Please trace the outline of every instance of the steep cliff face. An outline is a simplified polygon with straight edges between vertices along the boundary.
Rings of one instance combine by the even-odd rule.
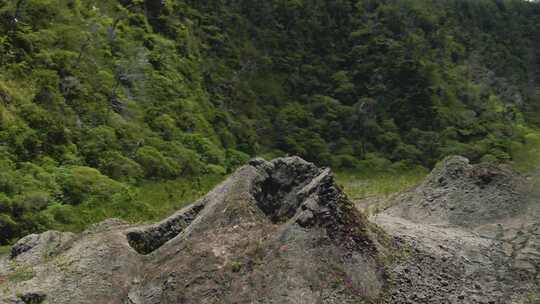
[[[255,160],[241,169],[199,201],[161,222],[153,225],[133,227],[116,220],[106,221],[79,235],[51,232],[25,237],[14,247],[10,256],[3,258],[0,264],[0,303],[261,303],[357,303],[362,300],[376,301],[382,297],[385,284],[383,259],[392,252],[383,243],[389,240],[362,216],[334,183],[329,169],[320,169],[298,158],[284,158],[270,162]]]

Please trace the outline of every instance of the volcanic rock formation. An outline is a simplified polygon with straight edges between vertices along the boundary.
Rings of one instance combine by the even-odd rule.
[[[334,183],[329,169],[322,169],[295,157],[271,161],[254,160],[198,201],[157,224],[145,226],[132,226],[117,220],[109,220],[95,226],[79,235],[55,232],[26,236],[14,246],[11,255],[0,260],[0,303],[123,303],[138,304],[183,303],[358,303],[362,300],[379,300],[383,295],[385,280],[382,262],[389,251],[381,244],[389,240],[362,216]]]
[[[470,165],[468,160],[462,157],[454,156],[446,159],[439,164],[421,185],[394,198],[390,208],[370,219],[401,243],[401,248],[409,248],[406,258],[388,268],[388,275],[394,279],[388,300],[392,303],[536,303],[528,300],[538,297],[540,279],[538,270],[540,266],[540,206],[534,185],[508,168],[490,165]]]
[[[441,162],[421,185],[393,198],[388,209],[368,219],[359,212],[336,185],[329,169],[321,169],[296,157],[272,160],[253,160],[201,199],[161,222],[152,225],[136,226],[112,219],[99,224],[78,235],[51,231],[22,238],[12,249],[11,254],[0,259],[0,304],[56,303],[158,304],[177,303],[187,304],[204,303],[310,304],[407,303],[525,303],[538,295],[540,255],[540,210],[535,190],[527,180],[506,168],[488,165],[470,165],[466,158],[450,157]]]

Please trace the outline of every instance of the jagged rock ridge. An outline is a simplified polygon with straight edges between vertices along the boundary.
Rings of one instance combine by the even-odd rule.
[[[145,226],[132,226],[117,220],[110,220],[95,226],[79,235],[52,232],[24,237],[13,249],[13,253],[0,261],[0,303],[130,303],[134,304],[167,303],[357,303],[363,300],[375,301],[382,298],[385,282],[382,260],[391,251],[381,244],[388,240],[354,208],[352,204],[335,184],[330,171],[294,157],[271,161],[255,160],[241,169],[199,201],[159,223]]]
[[[11,254],[0,259],[0,303],[110,303],[146,304],[169,303],[306,303],[450,303],[523,303],[539,294],[540,240],[539,203],[528,181],[507,168],[487,165],[471,165],[463,157],[451,157],[444,160],[421,185],[394,198],[390,208],[368,219],[359,212],[335,184],[331,172],[292,156],[268,161],[253,160],[200,200],[155,225],[134,226],[115,219],[103,222],[78,235],[51,231],[23,238],[14,246]]]

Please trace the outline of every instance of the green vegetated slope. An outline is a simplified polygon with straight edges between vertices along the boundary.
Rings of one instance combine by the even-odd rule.
[[[338,170],[397,171],[431,166],[444,155],[461,154],[475,161],[511,160],[516,146],[525,145],[534,127],[540,124],[539,61],[540,4],[516,0],[416,0],[375,1],[319,0],[102,0],[0,0],[0,222],[0,244],[8,244],[22,235],[51,228],[77,230],[111,215],[133,221],[155,219],[194,199],[252,156],[294,154]]]

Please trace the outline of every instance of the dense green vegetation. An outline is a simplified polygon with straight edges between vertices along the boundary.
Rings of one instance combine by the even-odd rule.
[[[9,243],[24,234],[50,228],[79,230],[91,223],[113,215],[137,222],[162,216],[197,196],[251,157],[296,154],[309,160],[341,170],[380,171],[429,167],[446,154],[462,154],[476,161],[511,160],[518,149],[534,138],[532,129],[540,125],[539,57],[540,31],[540,4],[518,0],[387,0],[383,1],[363,0],[165,0],[0,0],[0,205],[0,245]]]

